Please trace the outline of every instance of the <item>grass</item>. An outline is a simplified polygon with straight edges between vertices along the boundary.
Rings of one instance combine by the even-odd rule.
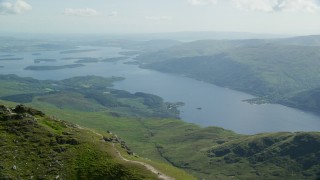
[[[121,90],[111,89],[113,81],[118,81],[123,79],[115,77],[107,78],[94,76],[76,77],[60,81],[41,81],[29,78],[22,78],[12,75],[4,75],[0,77],[0,81],[3,85],[0,92],[0,98],[3,100],[11,101],[19,103],[28,103],[34,101],[40,101],[52,104],[59,108],[70,109],[74,109],[84,111],[101,111],[104,109],[109,109],[115,116],[146,117],[177,117],[179,113],[175,104],[169,103],[165,103],[162,98],[154,95],[143,93],[138,93],[132,94],[126,91]]]
[[[84,111],[81,106],[99,105],[96,101],[85,96],[86,92],[90,89],[92,94],[99,90],[105,92],[104,87],[88,76],[86,81],[81,81],[81,77],[57,83],[63,91],[59,91],[60,96],[51,93],[34,98],[27,105],[40,110],[55,119],[60,119],[92,129],[107,136],[106,132],[110,131],[120,137],[132,151],[140,157],[151,159],[151,164],[167,174],[178,178],[191,177],[179,169],[182,169],[194,176],[201,179],[229,179],[233,178],[248,179],[279,179],[287,177],[296,178],[318,178],[320,174],[318,165],[320,161],[320,143],[319,133],[277,133],[261,134],[249,136],[237,134],[231,131],[216,127],[203,128],[174,118],[147,117],[141,112],[139,117],[130,115],[132,106],[143,108],[149,107],[148,111],[152,111],[154,107],[163,107],[158,98],[147,94],[132,94],[122,91],[108,91],[113,95],[112,100],[122,103],[122,107],[107,107],[100,104],[104,109],[93,111]],[[74,153],[79,151],[75,147],[89,149],[78,156],[84,157],[83,161],[77,158],[70,162],[75,167],[81,167],[78,178],[85,177],[96,169],[98,173],[94,176],[98,178],[102,176],[100,166],[94,164],[89,166],[88,163],[93,159],[98,159],[97,163],[109,171],[121,173],[122,166],[105,163],[97,157],[97,151],[88,147],[79,145],[80,146],[70,146]],[[99,138],[90,131],[85,131],[86,135],[76,138],[88,141],[88,146],[97,146],[98,149],[102,150],[113,157],[114,153],[109,146],[104,147],[98,143]],[[57,135],[62,136],[66,130],[55,123],[43,119],[39,123],[42,127]],[[48,88],[44,82],[36,82],[42,85],[40,89]],[[149,162],[148,160],[142,158],[138,161]],[[80,103],[72,108],[72,103]],[[6,104],[13,104],[6,101],[0,101]],[[39,99],[51,97],[45,101]],[[71,81],[74,86],[67,86]],[[71,92],[70,87],[76,88]],[[58,103],[65,106],[58,107]],[[124,174],[130,174],[130,170]],[[69,88],[67,92],[64,88]]]
[[[230,131],[215,127],[204,128],[175,119],[161,119],[112,117],[106,112],[83,112],[72,110],[62,110],[41,104],[43,110],[58,117],[63,117],[67,120],[103,132],[110,131],[120,136],[135,153],[141,157],[147,158],[151,160],[141,159],[145,162],[149,162],[160,170],[166,171],[172,165],[178,167],[199,178],[214,179],[230,179],[236,177],[242,179],[255,179],[259,178],[276,179],[289,176],[293,179],[317,177],[317,164],[312,165],[305,169],[301,169],[303,163],[313,163],[309,158],[314,157],[314,161],[318,162],[320,147],[317,140],[311,142],[313,136],[318,140],[319,133],[304,133],[312,137],[306,136],[306,143],[315,147],[314,152],[302,152],[303,156],[297,159],[295,154],[283,154],[294,149],[306,147],[311,149],[302,143],[304,141],[293,141],[298,136],[304,137],[304,134],[294,133],[277,133],[261,134],[249,136],[236,134]],[[232,152],[222,155],[216,156],[212,156],[212,152],[224,152],[226,148]],[[246,156],[232,151],[243,152],[249,152]],[[298,172],[291,175],[291,171]],[[291,147],[286,151],[286,147]],[[286,163],[291,165],[286,167]]]
[[[195,180],[196,178],[191,176],[184,171],[180,169],[174,168],[174,167],[170,165],[165,163],[160,163],[155,161],[149,160],[151,159],[144,158],[137,156],[130,156],[124,151],[119,147],[117,148],[120,149],[121,154],[127,159],[135,161],[138,161],[146,163],[151,165],[157,169],[161,172],[165,172],[165,174],[171,177],[173,177],[177,180]]]
[[[122,179],[156,179],[155,175],[144,168],[130,163],[124,162],[113,155],[114,151],[110,143],[103,142],[99,136],[90,131],[80,129],[69,123],[62,121],[57,121],[45,116],[38,116],[34,117],[30,116],[22,119],[13,119],[7,120],[1,117],[0,122],[0,130],[1,138],[0,147],[1,151],[0,160],[0,178],[27,179],[32,178],[41,179]]]
[[[64,92],[60,93],[56,93],[47,95],[46,96],[38,97],[37,100],[40,101],[46,102],[54,105],[57,107],[67,109],[74,109],[82,111],[100,111],[104,109],[105,108],[101,105],[97,104],[94,100],[92,100],[85,98],[83,94],[72,92]]]

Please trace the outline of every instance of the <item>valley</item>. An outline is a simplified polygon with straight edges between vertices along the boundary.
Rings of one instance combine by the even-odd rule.
[[[0,0],[0,180],[165,180],[320,180],[320,0],[164,0],[160,1],[140,0],[103,1],[99,0],[75,1]]]
[[[134,60],[136,55],[130,57],[121,55],[121,52],[129,51],[118,47],[109,47],[111,43],[116,44],[114,39],[107,44],[100,42],[99,47],[80,46],[73,54],[61,54],[62,50],[56,50],[48,49],[37,56],[37,59],[49,59],[54,57],[57,61],[34,64],[34,53],[27,51],[15,54],[26,59],[19,63],[6,62],[2,63],[6,68],[1,69],[1,74],[14,74],[24,77],[32,77],[36,79],[51,80],[60,80],[77,76],[96,75],[94,76],[110,77],[114,76],[123,77],[126,79],[114,83],[115,88],[127,91],[131,93],[142,92],[158,95],[166,101],[173,102],[182,102],[185,104],[179,107],[180,112],[180,116],[183,120],[203,126],[217,126],[232,130],[239,133],[252,134],[263,132],[292,131],[318,131],[320,126],[320,117],[314,114],[283,106],[276,104],[265,104],[257,106],[243,101],[248,100],[256,100],[253,102],[270,102],[269,98],[259,96],[257,97],[227,88],[219,87],[205,82],[192,79],[184,76],[159,72],[141,68],[137,65],[132,65],[131,62],[140,63]],[[162,49],[177,45],[176,41],[155,40],[151,41],[130,43],[119,41],[117,46],[131,45],[130,49],[145,49],[139,53],[145,52],[154,51],[155,47]],[[59,43],[52,41],[50,47],[59,47]],[[30,65],[34,70],[23,70]],[[77,42],[82,46],[85,42]],[[65,41],[64,45],[69,45]],[[91,49],[95,51],[87,51]],[[300,119],[304,119],[303,123]],[[9,53],[2,53],[5,55]]]
[[[254,49],[260,41],[240,41],[234,42],[225,42],[224,46],[213,45],[209,51],[214,55],[182,57],[172,59],[168,58],[152,61],[151,57],[162,57],[156,53],[167,49],[170,44],[175,55],[179,55],[174,46],[184,47],[197,42],[185,43],[164,43],[164,47],[150,46],[151,42],[131,43],[132,52],[118,47],[95,47],[82,46],[78,49],[61,51],[58,45],[47,45],[48,48],[37,55],[37,59],[55,59],[35,65],[34,51],[24,51],[13,56],[25,57],[22,63],[14,64],[4,60],[0,78],[0,103],[10,107],[20,104],[39,110],[47,115],[44,124],[61,134],[59,123],[64,121],[82,127],[79,131],[96,134],[97,141],[103,135],[106,141],[113,141],[109,133],[118,135],[124,143],[104,146],[82,142],[89,147],[96,146],[104,148],[93,150],[99,154],[105,147],[108,151],[106,156],[117,159],[111,163],[133,162],[127,169],[114,176],[132,179],[195,179],[279,179],[283,178],[298,179],[315,179],[319,177],[320,139],[319,131],[320,123],[318,115],[276,104],[263,104],[267,103],[278,103],[308,111],[313,107],[316,113],[318,92],[316,84],[318,79],[314,76],[317,72],[316,65],[308,66],[309,72],[304,74],[309,80],[299,84],[297,78],[291,85],[285,77],[282,82],[272,81],[275,76],[279,77],[292,58],[284,62],[284,66],[278,65],[277,69],[273,69],[272,64],[279,64],[280,58],[275,58],[267,62],[268,56],[257,50],[261,49],[274,52],[274,45],[260,45],[265,48]],[[98,173],[91,178],[103,176],[112,177],[111,172],[95,168],[106,162],[101,159],[93,165],[91,154],[85,162],[78,162],[85,167],[78,175],[87,179],[90,170]],[[10,164],[8,158],[1,163],[6,165],[0,171],[0,177],[17,177]],[[71,177],[73,173],[59,169],[48,172],[42,171],[38,174],[49,174],[48,177],[66,176]],[[73,151],[68,145],[66,152],[79,153],[81,157],[88,157],[81,150]],[[19,173],[26,177],[30,175],[28,167],[23,167]],[[265,73],[263,67],[267,66],[274,70],[272,74]],[[295,74],[297,69],[288,68],[287,74]],[[66,69],[55,67],[68,67],[69,65],[82,67]],[[225,52],[231,45],[233,49],[229,55]],[[310,60],[309,64],[316,61],[317,53]],[[298,88],[303,86],[311,88],[307,91]],[[29,66],[34,67],[34,71],[24,69]],[[167,72],[163,73],[143,68],[148,68]],[[36,155],[34,161],[43,163]],[[253,46],[255,54],[246,46]],[[4,122],[2,130],[10,126]],[[24,163],[30,160],[19,157]],[[307,52],[316,50],[305,47]],[[59,158],[65,161],[63,152]],[[152,49],[145,48],[140,44],[144,44]],[[297,56],[292,49],[293,58]],[[263,61],[258,58],[265,55]],[[9,143],[0,147],[9,147]],[[131,63],[138,63],[142,68]],[[157,172],[164,175],[157,177]],[[206,47],[213,43],[208,41]],[[39,122],[43,124],[41,116]],[[7,131],[1,133],[13,133]],[[134,48],[138,44],[139,48]]]

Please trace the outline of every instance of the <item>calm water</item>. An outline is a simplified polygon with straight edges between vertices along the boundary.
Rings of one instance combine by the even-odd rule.
[[[6,68],[0,68],[0,74],[15,74],[25,77],[32,77],[38,79],[51,79],[58,80],[76,76],[91,75],[96,75],[108,77],[113,76],[121,76],[126,78],[126,80],[115,83],[115,88],[126,90],[132,92],[145,92],[158,95],[171,102],[184,102],[185,106],[181,107],[181,118],[186,121],[190,122],[203,126],[217,126],[232,130],[241,133],[249,134],[265,132],[282,131],[320,131],[320,117],[309,113],[279,105],[268,104],[264,105],[252,105],[241,101],[253,97],[253,96],[244,93],[223,88],[210,84],[177,75],[160,73],[156,71],[141,69],[137,66],[124,64],[127,60],[116,62],[112,62],[88,63],[83,67],[72,69],[66,69],[50,71],[36,71],[24,70],[25,66],[34,65],[54,65],[73,64],[75,60],[63,60],[60,58],[71,57],[88,57],[105,58],[119,56],[118,52],[125,51],[119,48],[80,47],[84,49],[99,49],[98,51],[68,54],[60,54],[59,51],[43,52],[38,56],[33,56],[32,53],[16,53],[14,57],[23,57],[25,60],[17,61],[0,61],[0,65]],[[43,62],[36,64],[33,61],[38,58],[52,58],[57,59],[57,62]]]

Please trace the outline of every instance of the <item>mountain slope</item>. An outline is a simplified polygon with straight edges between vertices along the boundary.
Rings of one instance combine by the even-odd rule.
[[[221,41],[213,40],[205,40],[182,44],[169,49],[165,49],[155,52],[143,54],[137,57],[137,61],[141,63],[141,67],[153,69],[164,72],[183,74],[189,77],[248,93],[260,97],[253,102],[264,102],[281,103],[287,99],[305,91],[311,90],[319,87],[320,81],[320,65],[319,36],[308,36],[306,37],[297,37],[284,39],[264,40],[225,40]],[[314,109],[307,109],[312,111]]]
[[[201,128],[197,126],[174,120],[147,120],[140,121],[150,134],[148,136],[144,133],[145,144],[153,142],[158,154],[168,162],[175,166],[186,170],[201,179],[229,179],[233,178],[240,179],[285,179],[289,177],[292,179],[315,179],[320,177],[320,133],[267,133],[247,136],[234,133],[230,131],[215,127]]]
[[[291,46],[282,46],[265,44],[260,45],[241,47],[229,50],[222,53],[210,56],[197,56],[172,59],[165,61],[157,62],[143,65],[143,67],[150,68],[166,72],[184,74],[194,78],[202,80],[222,86],[244,91],[259,96],[283,95],[287,93],[294,93],[308,89],[317,87],[320,83],[320,79],[318,75],[320,71],[318,67],[320,67],[319,60],[320,58],[319,47]]]
[[[313,89],[301,92],[281,101],[281,103],[282,103],[289,106],[305,110],[308,110],[316,113],[320,113],[320,88],[317,88]]]
[[[98,179],[158,179],[157,176],[162,177],[161,179],[168,179],[167,176],[157,174],[155,168],[153,173],[145,167],[151,167],[153,166],[136,163],[130,160],[126,160],[121,156],[119,151],[114,148],[114,144],[120,143],[120,139],[114,137],[108,134],[103,137],[93,131],[84,129],[70,123],[50,118],[40,111],[20,105],[14,108],[10,108],[0,105],[0,149],[2,153],[0,155],[0,179]],[[121,141],[122,153],[131,153],[127,146]],[[112,139],[112,143],[106,142],[102,139]]]
[[[193,179],[189,175],[172,167],[173,166],[183,169],[200,179],[284,179],[290,177],[290,179],[313,179],[320,178],[319,166],[320,146],[320,132],[294,133],[271,133],[252,135],[245,135],[237,134],[231,131],[216,127],[203,128],[174,118],[165,119],[160,116],[146,116],[142,113],[132,115],[128,112],[132,108],[142,105],[137,103],[135,95],[121,91],[109,91],[117,102],[125,96],[127,101],[121,101],[124,108],[121,112],[117,111],[111,106],[104,106],[96,102],[78,95],[70,96],[74,88],[79,94],[90,89],[96,94],[97,90],[105,92],[105,83],[98,85],[108,79],[96,77],[81,77],[60,81],[55,81],[55,88],[60,91],[49,94],[41,94],[45,89],[50,88],[53,82],[40,81],[12,76],[1,76],[1,89],[10,89],[18,85],[23,86],[26,90],[36,94],[27,104],[58,118],[96,130],[104,136],[107,142],[119,139],[109,134],[111,132],[120,136],[126,144],[118,143],[115,146],[124,158],[135,161],[143,162],[153,166],[168,176],[178,179]],[[31,123],[35,121],[38,125],[19,122],[29,122],[28,116],[25,120],[1,121],[1,135],[0,148],[10,148],[3,152],[5,161],[0,163],[3,167],[0,172],[14,177],[16,170],[11,169],[15,166],[17,168],[22,167],[30,172],[26,166],[18,162],[28,163],[32,161],[32,168],[42,163],[51,162],[52,153],[71,168],[83,166],[83,176],[92,171],[102,173],[99,165],[108,162],[123,163],[117,152],[110,143],[101,144],[102,137],[91,131],[74,127],[69,123],[51,120],[37,111],[27,109],[28,114],[35,115],[37,119],[31,119]],[[159,107],[163,102],[154,96],[143,94],[138,94],[139,98],[147,98],[147,100],[139,101],[147,104],[151,107]],[[0,95],[4,97],[9,94],[14,97],[23,93],[18,87],[15,91],[1,91]],[[19,152],[22,156],[16,162],[13,155],[17,145],[25,151]],[[88,105],[97,105],[102,109],[86,110]],[[29,152],[35,152],[34,161],[26,158]],[[71,172],[63,168],[62,176],[80,170],[77,168]],[[104,161],[99,157],[104,157],[103,153],[115,161]],[[132,153],[152,160],[152,161],[134,156],[129,156],[127,152]],[[133,176],[139,175],[140,169],[134,171]],[[35,150],[40,145],[39,149],[44,148],[40,153]],[[41,140],[32,141],[33,136]],[[62,147],[68,149],[60,153]],[[78,158],[74,158],[74,154],[79,154]],[[72,106],[73,102],[77,102],[74,108]],[[98,161],[90,161],[97,158],[98,153]],[[64,102],[69,105],[61,106]],[[52,142],[53,146],[46,146]],[[65,92],[64,87],[70,90]],[[82,151],[87,148],[91,151]],[[57,173],[59,169],[51,172]],[[0,118],[5,118],[2,114]],[[121,145],[125,149],[120,149]],[[19,98],[13,100],[22,100]],[[42,136],[34,136],[38,134]]]
[[[41,107],[48,112],[66,120],[80,124],[102,132],[107,130],[118,134],[134,152],[143,157],[151,159],[158,162],[163,162],[185,170],[200,179],[229,179],[233,178],[242,179],[282,179],[290,177],[290,179],[316,179],[320,177],[319,167],[320,149],[320,132],[292,133],[285,132],[281,133],[269,133],[253,135],[241,135],[221,128],[213,127],[204,128],[175,119],[141,118],[133,118],[113,117],[104,113],[72,111],[60,109],[54,109],[51,107]]]
[[[256,177],[254,178],[273,179],[281,179],[285,177],[292,179],[315,179],[320,177],[320,152],[319,154],[320,146],[320,137],[319,133],[276,133],[272,134],[262,134],[248,137],[226,143],[221,145],[217,145],[211,148],[207,151],[210,165],[222,171],[229,176],[235,176],[242,179]],[[242,171],[246,171],[250,170],[250,177]],[[226,171],[226,168],[223,169],[218,167],[229,167],[229,171]],[[241,167],[237,166],[238,163]]]

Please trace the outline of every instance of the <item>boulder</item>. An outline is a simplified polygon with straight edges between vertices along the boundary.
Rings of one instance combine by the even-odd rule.
[[[26,113],[31,115],[34,116],[39,115],[37,116],[42,116],[46,115],[42,112],[41,111],[30,108],[23,105],[17,105],[13,110],[13,112],[20,114]]]

